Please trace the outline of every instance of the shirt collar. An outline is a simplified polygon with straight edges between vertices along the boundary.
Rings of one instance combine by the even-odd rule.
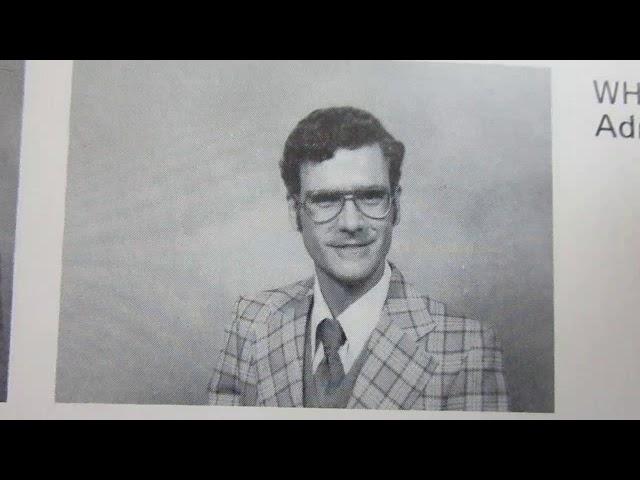
[[[343,358],[343,362],[348,358],[347,363],[343,366],[347,372],[351,365],[366,343],[371,333],[380,319],[380,315],[388,294],[391,277],[391,269],[389,263],[385,261],[385,268],[382,276],[378,283],[344,311],[337,318],[346,335],[348,349],[351,354]],[[312,352],[316,353],[316,343],[315,339],[317,326],[324,318],[333,317],[323,296],[316,275],[314,279],[313,304],[311,315],[311,340]]]

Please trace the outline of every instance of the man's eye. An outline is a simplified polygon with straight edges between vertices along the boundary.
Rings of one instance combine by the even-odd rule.
[[[362,201],[368,204],[378,204],[384,201],[386,196],[386,192],[377,192],[373,191],[371,192],[363,192],[358,195],[358,198]]]
[[[309,198],[310,203],[316,206],[323,208],[327,208],[335,205],[335,204],[340,202],[340,195],[323,194],[319,194]]]

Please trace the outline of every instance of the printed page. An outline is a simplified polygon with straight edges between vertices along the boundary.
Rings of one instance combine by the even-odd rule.
[[[21,143],[15,257],[7,403],[0,405],[0,418],[639,418],[640,368],[637,350],[640,273],[636,246],[640,244],[640,62],[508,61],[26,61]],[[0,139],[17,139],[8,126]]]

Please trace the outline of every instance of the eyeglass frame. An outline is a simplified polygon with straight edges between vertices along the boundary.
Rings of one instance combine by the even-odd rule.
[[[384,220],[390,213],[397,196],[401,191],[401,187],[397,185],[390,191],[384,192],[389,195],[389,205],[384,215],[380,217],[373,217],[365,213],[358,205],[355,198],[355,193],[351,192],[349,193],[341,194],[341,206],[335,215],[327,220],[319,221],[315,220],[310,212],[306,202],[307,199],[300,201],[300,195],[296,194],[291,195],[297,205],[301,205],[310,219],[317,224],[323,224],[328,223],[336,219],[342,212],[348,200],[352,200],[358,212],[359,212],[365,217],[372,220]]]

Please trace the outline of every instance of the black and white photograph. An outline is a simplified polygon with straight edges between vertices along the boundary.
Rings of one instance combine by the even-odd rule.
[[[55,392],[56,403],[138,404],[289,407],[385,410],[555,412],[551,84],[549,67],[410,61],[74,61],[72,77]],[[2,280],[3,336],[8,325],[6,273],[11,271],[8,230],[15,220],[15,183],[2,172]],[[2,168],[17,173],[17,131],[2,108]],[[0,102],[18,105],[19,96],[4,94],[12,66],[0,64]]]
[[[0,349],[0,402],[7,401],[7,384],[9,361],[13,282],[13,275],[16,219],[17,213],[17,197],[19,173],[20,139],[22,116],[24,76],[24,61],[14,60],[0,60],[0,334],[1,338]]]

